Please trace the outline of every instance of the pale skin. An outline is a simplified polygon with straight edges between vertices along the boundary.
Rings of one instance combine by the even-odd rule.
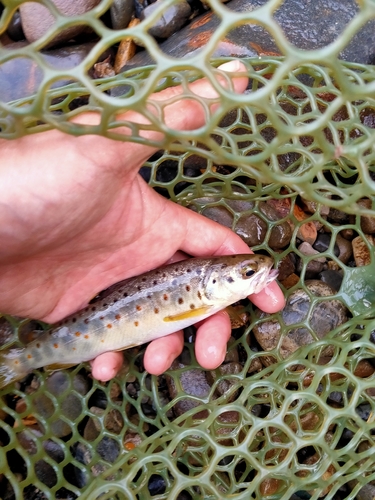
[[[0,312],[38,319],[53,323],[85,306],[98,292],[119,281],[157,267],[170,260],[181,258],[181,252],[193,256],[220,255],[249,252],[247,245],[230,230],[163,198],[151,189],[137,173],[144,162],[156,150],[150,147],[93,136],[74,137],[54,130],[11,141],[0,140]],[[206,369],[214,369],[223,361],[231,331],[229,318],[226,312],[220,312],[198,325],[195,347],[198,362]],[[167,370],[183,349],[183,333],[177,332],[149,343],[144,358],[145,369],[156,376]],[[204,124],[205,116],[201,106],[195,101],[185,99],[168,106],[165,111],[165,123],[178,130],[194,130]],[[115,376],[122,364],[122,353],[109,351],[92,361],[92,375],[105,382]],[[275,282],[258,294],[251,296],[252,302],[266,312],[276,312],[284,306],[284,296]],[[216,93],[208,82],[201,80],[191,85],[192,91],[200,96],[215,97]],[[247,84],[247,77],[235,77],[232,82],[236,92],[243,92]],[[179,87],[165,90],[153,98],[160,101],[180,92]],[[85,123],[95,123],[98,118],[92,113],[78,119]],[[241,71],[243,65],[236,61],[226,71]],[[128,113],[127,118],[134,121],[142,120],[137,113]]]

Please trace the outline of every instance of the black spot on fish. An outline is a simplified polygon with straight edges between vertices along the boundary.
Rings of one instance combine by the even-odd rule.
[[[153,282],[154,285],[157,285],[158,283],[157,279],[156,281],[155,279]]]
[[[128,297],[128,293],[125,292],[123,295],[124,298]]]
[[[96,311],[96,307],[92,307],[91,309],[92,311]]]
[[[76,317],[72,318],[72,322],[75,323],[76,322],[76,318],[74,318]]]
[[[214,284],[216,284],[216,279],[213,279],[212,282]]]
[[[228,277],[227,280],[227,282],[232,283],[234,282],[234,279],[232,277]]]
[[[142,282],[146,282],[147,280],[146,276],[145,278],[144,276],[142,279]]]
[[[178,300],[179,305],[180,304],[183,304],[184,300],[183,302],[183,298],[180,297]]]
[[[188,267],[187,272],[190,273],[191,271],[190,267],[189,269]]]

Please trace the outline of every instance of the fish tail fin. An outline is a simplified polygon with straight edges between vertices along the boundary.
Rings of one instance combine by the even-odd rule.
[[[23,367],[21,362],[20,355],[22,354],[23,348],[11,348],[0,351],[0,389],[2,389],[8,385],[22,378],[27,375],[29,371]]]

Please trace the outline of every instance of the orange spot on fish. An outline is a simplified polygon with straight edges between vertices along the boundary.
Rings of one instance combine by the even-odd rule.
[[[116,320],[120,320],[121,316],[120,314],[117,314],[115,317]]]
[[[112,328],[112,324],[107,324],[107,328]]]
[[[104,320],[104,316],[100,316],[99,318],[100,320]]]
[[[71,349],[75,351],[77,349],[74,347]]]
[[[36,346],[38,348],[40,348],[40,343],[37,343]]]
[[[185,290],[189,292],[191,289],[192,288],[188,285],[185,287],[187,289]]]
[[[198,290],[197,294],[199,299],[202,299],[202,296],[200,291]]]
[[[133,450],[136,447],[134,443],[130,442],[128,442],[124,444],[125,449],[129,451]]]
[[[32,358],[31,354],[28,354],[27,357],[29,359],[31,359]]]
[[[59,347],[57,343],[55,343],[54,342],[53,347],[57,349]]]
[[[134,324],[136,327],[140,324],[139,323],[138,321],[135,321]]]
[[[163,298],[166,302],[168,300],[168,296],[169,295],[165,294],[164,293]]]
[[[154,308],[154,313],[157,314],[159,313],[159,309],[158,308]]]
[[[19,361],[17,360],[13,363],[17,365],[19,364]]]
[[[76,333],[75,331],[75,336],[79,337],[81,334],[81,332],[77,331]]]
[[[104,343],[104,339],[101,339],[101,342]]]
[[[137,311],[141,311],[142,309],[142,307],[138,305],[136,307]]]
[[[89,335],[87,334],[85,335],[84,336],[85,339],[89,339]]]
[[[193,304],[191,304],[190,307],[190,309],[195,309],[195,305]]]

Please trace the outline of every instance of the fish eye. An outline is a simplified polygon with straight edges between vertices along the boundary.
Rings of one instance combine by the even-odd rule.
[[[250,269],[251,270],[249,270],[244,274],[248,277],[250,277],[255,274],[255,271]]]

